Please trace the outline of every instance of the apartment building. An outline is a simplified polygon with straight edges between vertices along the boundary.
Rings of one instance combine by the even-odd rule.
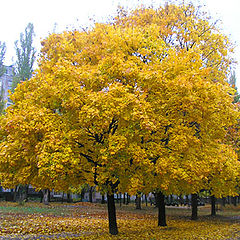
[[[4,74],[0,77],[0,85],[1,93],[4,103],[4,108],[6,108],[11,105],[11,102],[9,98],[9,90],[11,90],[12,86],[13,78],[14,68],[11,64],[11,66],[5,66],[5,70]]]

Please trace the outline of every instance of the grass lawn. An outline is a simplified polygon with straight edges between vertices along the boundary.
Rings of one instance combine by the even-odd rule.
[[[230,240],[235,239],[240,239],[240,207],[226,207],[217,212],[218,216],[214,217],[209,216],[210,212],[210,206],[199,207],[199,219],[195,221],[190,220],[191,209],[186,207],[167,207],[167,227],[157,227],[157,209],[152,206],[143,206],[143,210],[135,210],[134,204],[120,206],[117,203],[117,215],[119,231],[119,236],[110,236],[108,233],[108,225],[106,204],[77,203],[73,204],[59,203],[52,203],[48,206],[39,203],[31,202],[26,203],[22,206],[17,203],[5,202],[0,202],[0,239],[95,239],[133,239],[140,240],[177,239],[181,240],[194,239],[226,239]]]

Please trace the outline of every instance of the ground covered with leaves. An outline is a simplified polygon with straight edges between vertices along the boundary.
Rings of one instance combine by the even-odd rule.
[[[168,239],[229,239],[240,239],[240,207],[227,207],[218,212],[218,217],[209,217],[210,210],[209,206],[199,208],[199,220],[195,221],[190,220],[191,209],[186,207],[167,208],[167,216],[168,227],[157,227],[157,209],[152,206],[145,207],[141,210],[135,210],[133,205],[117,206],[117,213],[119,232],[119,236],[112,236],[108,234],[108,225],[106,205],[85,203],[65,204],[67,203],[52,203],[48,206],[38,203],[30,202],[20,206],[18,203],[0,202],[0,239],[96,239],[145,239],[149,240]]]

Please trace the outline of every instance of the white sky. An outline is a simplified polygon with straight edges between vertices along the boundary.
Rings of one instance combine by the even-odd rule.
[[[55,24],[57,23],[56,31],[59,32],[63,31],[67,26],[71,29],[73,26],[77,27],[83,25],[85,27],[91,17],[98,20],[102,20],[107,19],[107,17],[114,14],[118,5],[131,6],[135,6],[144,3],[149,4],[153,2],[155,5],[162,4],[164,0],[0,0],[0,41],[5,41],[7,46],[7,51],[5,59],[5,64],[8,65],[13,64],[15,55],[14,42],[19,39],[20,32],[23,32],[29,22],[33,22],[36,35],[35,40],[35,46],[40,50],[40,39],[45,38],[48,34],[53,32]],[[237,81],[238,90],[240,87],[240,0],[197,0],[201,4],[205,4],[207,9],[215,19],[221,19],[223,23],[223,32],[229,36],[232,41],[236,43],[236,48],[235,57],[239,63],[236,67]]]

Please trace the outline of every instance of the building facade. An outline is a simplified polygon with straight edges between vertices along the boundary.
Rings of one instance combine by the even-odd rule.
[[[1,94],[4,104],[4,108],[6,108],[11,105],[11,102],[9,98],[9,91],[11,91],[12,87],[14,72],[14,67],[12,66],[5,66],[5,70],[4,74],[0,77],[0,84]]]

